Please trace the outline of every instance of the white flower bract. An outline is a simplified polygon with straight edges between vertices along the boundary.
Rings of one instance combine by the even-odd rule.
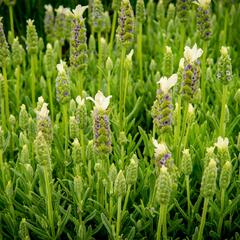
[[[72,11],[75,17],[82,17],[82,16],[84,12],[88,7],[89,6],[81,6],[79,3],[79,6],[78,4],[74,10],[72,10]]]
[[[190,46],[185,46],[184,51],[184,57],[189,64],[190,62],[190,64],[194,62],[199,58],[200,58],[203,53],[203,51],[200,47],[198,50],[196,42],[193,47],[193,48],[188,47]]]
[[[85,99],[90,100],[95,103],[95,108],[99,110],[106,110],[108,107],[110,102],[110,98],[112,97],[111,95],[107,97],[105,97],[101,91],[98,91],[96,95],[95,94],[95,99],[91,98],[93,97],[88,97]]]
[[[43,103],[42,108],[41,107],[40,111],[37,112],[37,115],[42,118],[48,118],[49,111],[47,107],[49,105],[47,103]]]
[[[165,143],[158,143],[156,139],[152,139],[154,147],[155,147],[154,152],[155,158],[157,158],[159,156],[168,152],[168,149]]]
[[[226,138],[218,137],[217,142],[213,145],[215,146],[220,150],[224,150],[228,148],[229,140],[230,139]]]
[[[76,98],[76,102],[81,106],[85,104],[85,99],[80,97],[81,96],[77,96]]]
[[[164,94],[168,93],[168,92],[177,82],[178,76],[177,74],[173,74],[172,76],[168,78],[164,76],[163,78],[162,76],[158,82],[160,84],[161,90],[162,90]]]

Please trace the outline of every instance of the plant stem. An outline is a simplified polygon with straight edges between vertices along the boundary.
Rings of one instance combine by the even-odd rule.
[[[176,162],[176,164],[179,168],[179,155],[178,157],[179,150],[178,152],[179,146],[179,142],[181,126],[181,97],[182,96],[178,95],[178,105],[177,118],[177,122],[175,127],[174,136],[174,145],[176,152],[176,157],[175,155]]]
[[[137,46],[138,54],[139,66],[140,80],[143,81],[143,66],[142,51],[142,23],[137,23],[139,24],[138,31],[138,42]]]
[[[8,88],[8,84],[7,73],[5,65],[2,69],[3,70],[4,84],[4,93],[5,105],[6,117],[5,115],[7,126],[9,125],[9,99]]]
[[[114,12],[112,23],[112,26],[110,39],[110,43],[109,46],[110,44],[109,50],[110,54],[111,54],[113,46],[113,42],[115,31],[117,19],[117,12],[115,9]]]
[[[35,106],[35,80],[36,82],[35,77],[35,59],[34,61],[35,56],[33,55],[31,55],[31,88],[32,104],[34,108]]]
[[[204,203],[202,215],[201,220],[200,227],[198,232],[198,236],[197,240],[200,240],[204,239],[203,236],[203,232],[206,220],[207,209],[208,209],[209,198],[204,198]]]
[[[219,129],[219,136],[220,136],[224,137],[225,133],[225,124],[224,126],[225,118],[226,109],[225,107],[227,100],[227,85],[223,85],[222,103],[221,110],[220,122]]]
[[[180,50],[180,55],[182,55],[184,47],[185,41],[185,27],[183,23],[181,23],[180,33],[181,35]]]
[[[13,35],[13,39],[14,37],[14,28],[13,13],[13,6],[9,5],[9,13],[10,21],[11,31]]]
[[[121,219],[121,204],[122,198],[120,195],[118,198],[118,202],[117,215],[117,219],[116,234],[116,240],[119,240],[120,239],[119,232],[120,234]]]
[[[221,192],[221,210],[220,214],[221,213],[218,224],[217,231],[220,237],[221,237],[222,228],[223,220],[224,207],[225,193],[225,189],[222,189]]]
[[[131,188],[131,185],[128,185],[127,192],[126,194],[124,203],[123,208],[123,215],[126,209],[129,197]]]
[[[5,105],[4,98],[2,98],[1,101],[1,116],[2,122],[1,122],[3,129],[6,129],[6,125],[5,112],[4,114],[5,110],[5,106],[4,103]]]
[[[167,209],[167,205],[160,205],[159,216],[158,226],[157,231],[157,240],[158,240],[162,239],[161,236],[162,235],[164,240],[165,239],[167,239],[167,232],[166,219]]]
[[[46,198],[47,208],[48,216],[50,224],[50,226],[53,238],[54,240],[55,235],[54,222],[53,215],[52,198],[52,186],[51,188],[52,181],[49,176],[49,169],[47,165],[45,166],[43,166],[44,176],[46,191]]]
[[[124,74],[124,60],[126,52],[126,50],[124,46],[123,45],[121,54],[120,69],[120,74],[119,85],[120,83],[119,90],[120,90],[119,95],[119,111],[120,117],[119,119],[120,131],[124,130],[123,129],[123,98],[124,84],[123,80]]]
[[[108,97],[111,93],[111,75],[110,71],[108,71],[107,76],[107,91],[108,95],[107,93]]]
[[[65,135],[64,133],[65,137],[65,160],[67,159],[68,149],[68,106],[66,102],[63,106],[63,123],[65,131]]]
[[[47,81],[49,96],[50,107],[51,113],[51,120],[54,121],[54,109],[53,102],[52,89],[51,78],[49,77],[47,77]]]
[[[102,53],[101,38],[101,32],[99,32],[97,33],[98,39],[98,90],[101,90],[102,86]]]
[[[124,84],[124,91],[123,95],[124,93],[123,100],[123,130],[125,127],[125,123],[126,125],[125,121],[126,111],[126,103],[127,91],[129,74],[129,70],[126,70],[126,72]]]
[[[205,90],[206,86],[206,63],[207,49],[208,43],[209,42],[205,41],[203,43],[203,52],[202,65],[202,69],[201,86],[201,90],[203,111],[205,111],[206,99],[205,100],[206,96],[206,88]]]
[[[84,134],[83,129],[80,129],[80,133],[81,143],[82,156],[82,160],[85,167],[86,161],[85,146],[84,138]]]
[[[187,196],[188,210],[188,217],[190,218],[191,211],[191,207],[190,192],[189,177],[189,175],[185,175],[186,186]]]
[[[113,213],[113,184],[111,181],[110,186],[110,196],[109,211],[109,220],[110,224],[111,224]]]
[[[16,100],[17,110],[21,109],[20,108],[20,79],[21,69],[19,65],[16,67]]]

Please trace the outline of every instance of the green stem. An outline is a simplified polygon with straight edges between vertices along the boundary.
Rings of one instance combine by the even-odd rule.
[[[7,126],[9,125],[9,98],[8,87],[8,83],[7,74],[6,67],[3,67],[2,71],[3,69],[4,85],[4,93],[5,105],[6,117],[5,115]]]
[[[185,41],[185,27],[183,23],[181,23],[180,34],[181,34],[180,49],[180,55],[182,55],[184,47]]]
[[[67,159],[68,149],[68,105],[67,103],[63,105],[63,123],[65,131],[65,160]]]
[[[207,51],[208,43],[209,42],[205,41],[203,43],[203,49],[202,66],[202,70],[201,85],[201,89],[202,101],[203,111],[205,111],[206,101],[206,61]]]
[[[226,110],[225,106],[227,101],[227,85],[223,85],[222,103],[221,110],[220,122],[219,129],[219,136],[220,136],[224,137],[225,133],[225,123],[224,125],[225,120],[225,116]]]
[[[217,231],[219,236],[221,237],[221,236],[223,221],[224,206],[225,194],[225,189],[222,189],[221,192],[221,213],[218,224]]]
[[[20,108],[20,79],[21,69],[19,65],[16,67],[16,100],[17,110],[21,109]]]
[[[187,196],[188,211],[188,217],[190,218],[191,211],[191,207],[190,192],[190,188],[189,179],[189,175],[185,175],[186,186]]]
[[[116,234],[116,240],[119,240],[120,238],[119,234],[120,234],[121,218],[121,206],[122,198],[120,195],[118,198],[118,202],[117,215],[117,219]]]
[[[53,214],[52,197],[52,186],[51,188],[52,181],[49,176],[49,170],[48,166],[43,166],[44,176],[45,183],[46,189],[46,197],[47,209],[48,215],[51,231],[53,238],[55,237],[55,232],[54,223]]]
[[[137,23],[139,24],[138,31],[138,42],[137,46],[138,54],[139,66],[140,80],[143,81],[143,66],[142,51],[142,25],[141,23]]]
[[[120,92],[119,93],[119,112],[120,120],[119,118],[120,131],[124,130],[123,129],[123,100],[124,84],[123,80],[124,72],[124,62],[126,51],[125,47],[123,46],[122,48],[120,64],[120,74],[119,85],[120,83],[119,88]]]
[[[159,218],[157,230],[157,240],[161,240],[162,239],[161,237],[162,235],[163,239],[167,239],[167,229],[166,222],[167,206],[165,205],[160,205],[159,216]]]
[[[125,127],[126,122],[125,124],[126,109],[126,99],[127,95],[128,83],[129,74],[129,70],[126,70],[126,72],[124,84],[124,89],[123,104],[123,130]]]
[[[113,184],[111,181],[110,185],[111,183],[110,188],[110,196],[109,211],[109,220],[110,224],[111,224],[113,213]]]
[[[207,209],[208,209],[209,198],[204,198],[204,203],[202,215],[201,220],[200,227],[198,232],[198,236],[197,240],[200,240],[204,239],[203,236],[203,232],[206,220]]]
[[[86,163],[86,158],[85,149],[84,134],[83,129],[80,129],[80,133],[81,143],[82,157],[83,163],[85,167],[86,165],[85,166]]]
[[[229,13],[228,9],[226,9],[224,17],[224,30],[223,41],[223,45],[226,45],[227,35],[228,20],[228,17]]]
[[[108,71],[107,80],[107,87],[108,85],[107,89],[108,89],[107,91],[108,95],[107,93],[108,97],[111,93],[111,75],[110,71]]]
[[[98,39],[98,90],[101,90],[102,88],[102,53],[101,38],[101,32],[99,32],[97,33]]]
[[[181,97],[182,96],[178,95],[178,105],[177,118],[177,122],[175,127],[174,136],[174,146],[176,151],[176,155],[175,157],[176,161],[176,165],[179,166],[179,155],[178,157],[179,150],[178,152],[179,146],[179,142],[181,126]]]
[[[123,208],[123,215],[126,210],[129,197],[131,188],[131,185],[128,185],[127,192],[126,194],[124,203]]]
[[[114,10],[113,20],[112,22],[112,26],[110,40],[110,45],[109,50],[110,54],[111,54],[113,46],[113,43],[115,31],[117,19],[117,12],[118,11]]]
[[[5,105],[4,98],[2,98],[1,101],[1,116],[2,122],[1,122],[3,129],[6,129],[6,125],[5,112],[4,114],[5,110],[5,106],[4,103]]]
[[[34,61],[35,56],[33,55],[31,55],[31,88],[32,104],[34,108],[35,106],[35,80],[36,82],[35,77],[35,59]]]
[[[49,96],[50,107],[51,113],[51,120],[54,121],[54,109],[53,102],[52,89],[51,78],[49,77],[47,77],[47,81]]]
[[[9,5],[9,11],[10,21],[11,31],[13,35],[13,39],[14,37],[14,28],[13,13],[13,6]]]

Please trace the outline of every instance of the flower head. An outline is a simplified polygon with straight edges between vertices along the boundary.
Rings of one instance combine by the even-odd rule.
[[[185,46],[184,51],[184,57],[189,64],[190,62],[190,64],[194,62],[199,58],[200,58],[203,53],[203,51],[200,47],[198,50],[196,42],[193,47],[193,48],[188,47],[190,46]]]
[[[155,148],[154,150],[155,152],[155,157],[157,157],[161,155],[166,153],[167,151],[168,153],[168,149],[165,143],[158,143],[156,139],[153,139],[153,144]]]
[[[66,62],[65,62],[61,60],[60,61],[59,65],[58,63],[57,65],[57,69],[60,74],[64,73],[65,71]]]
[[[84,12],[88,7],[89,6],[85,6],[77,5],[75,9],[73,10],[72,11],[75,17],[82,17],[82,16]]]
[[[85,99],[83,98],[80,97],[82,96],[77,96],[76,98],[76,102],[81,106],[83,106],[85,103]]]
[[[226,56],[227,54],[228,56],[228,48],[224,46],[222,46],[220,51],[222,55]]]
[[[176,83],[178,78],[177,74],[173,74],[172,76],[168,78],[166,77],[161,77],[158,83],[161,85],[161,90],[166,94]]]
[[[48,105],[48,104],[44,102],[41,109],[39,109],[41,110],[37,112],[38,116],[42,118],[48,118],[49,111],[47,107]]]
[[[96,95],[95,94],[95,99],[94,99],[91,97],[87,97],[87,99],[92,100],[90,101],[94,102],[95,106],[98,110],[106,110],[108,107],[110,102],[110,98],[112,97],[111,95],[107,97],[105,97],[101,91],[98,91]]]
[[[219,150],[223,150],[228,148],[229,140],[230,139],[226,138],[218,137],[217,142],[213,145],[216,146]]]
[[[196,2],[196,4],[202,7],[203,8],[204,8],[208,7],[211,2],[211,0],[198,0],[198,2]]]

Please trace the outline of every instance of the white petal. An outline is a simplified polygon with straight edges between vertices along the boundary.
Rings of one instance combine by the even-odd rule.
[[[83,99],[79,96],[76,97],[76,102],[80,105],[84,105],[85,101],[84,97]]]

